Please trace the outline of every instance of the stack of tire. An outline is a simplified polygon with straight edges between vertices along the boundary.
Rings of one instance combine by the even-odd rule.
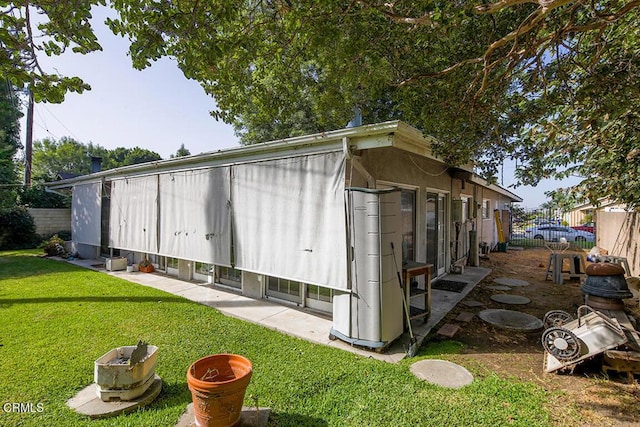
[[[614,310],[620,310],[624,309],[624,304],[623,300],[633,296],[628,287],[625,277],[625,270],[621,265],[612,263],[594,263],[587,266],[586,271],[587,277],[580,290],[585,294],[585,304],[597,309]]]

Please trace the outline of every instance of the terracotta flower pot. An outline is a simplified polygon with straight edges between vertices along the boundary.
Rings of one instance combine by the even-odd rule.
[[[196,425],[201,426],[233,426],[239,423],[246,389],[252,376],[252,363],[243,356],[232,354],[217,354],[204,357],[196,361],[187,370],[187,383],[192,395]]]
[[[144,265],[140,264],[138,268],[139,271],[141,272],[150,273],[155,271],[154,267],[152,264],[148,264]]]

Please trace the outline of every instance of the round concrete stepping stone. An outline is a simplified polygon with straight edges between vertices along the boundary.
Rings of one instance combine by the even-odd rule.
[[[496,285],[492,286],[486,286],[487,289],[495,290],[500,291],[510,291],[512,288],[508,286]]]
[[[526,281],[517,279],[509,278],[497,278],[493,280],[495,281],[494,282],[499,285],[512,286],[527,286],[530,284]]]
[[[500,309],[486,309],[477,314],[481,319],[489,323],[502,328],[526,331],[532,331],[540,329],[543,327],[543,322],[539,319],[528,314],[510,310]]]
[[[472,300],[468,300],[466,301],[462,301],[462,304],[466,306],[471,308],[476,307],[480,307],[486,305],[478,301]]]
[[[419,361],[411,365],[410,370],[417,378],[421,379],[433,384],[439,385],[443,387],[456,389],[471,384],[473,380],[473,376],[466,368],[451,362],[435,359],[428,359]]]
[[[523,305],[528,304],[532,301],[528,298],[523,296],[508,294],[495,294],[490,297],[492,300],[500,303],[518,305]]]

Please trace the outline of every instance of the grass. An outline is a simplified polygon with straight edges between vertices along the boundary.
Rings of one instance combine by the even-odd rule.
[[[270,426],[423,426],[496,425],[541,426],[552,424],[547,408],[550,396],[533,384],[503,379],[496,375],[479,374],[471,385],[459,390],[445,389],[416,379],[409,371],[410,364],[423,358],[444,358],[460,349],[457,343],[440,343],[423,348],[418,356],[397,364],[390,364],[286,336],[263,327],[227,317],[215,310],[173,295],[64,263],[36,257],[34,252],[0,252],[0,404],[31,403],[35,412],[19,413],[0,409],[0,425],[43,426],[174,426],[191,398],[186,382],[186,370],[193,361],[208,354],[228,352],[241,354],[253,361],[254,371],[245,402],[250,406],[256,396],[259,405],[271,408]],[[135,343],[140,339],[160,347],[156,373],[164,379],[162,393],[151,405],[134,413],[105,420],[90,420],[70,410],[64,402],[93,381],[93,361],[112,348]]]

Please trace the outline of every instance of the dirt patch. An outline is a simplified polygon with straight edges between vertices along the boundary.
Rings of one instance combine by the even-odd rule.
[[[486,308],[500,308],[520,311],[542,319],[549,310],[564,310],[575,316],[577,308],[584,303],[579,280],[566,281],[562,286],[545,280],[547,263],[550,252],[543,248],[491,253],[487,258],[481,260],[481,267],[491,268],[491,274],[475,287],[465,300],[475,300],[483,303],[484,307],[470,308],[460,304],[440,323],[460,324],[462,328],[456,335],[454,339],[465,344],[463,351],[453,360],[477,372],[496,373],[503,376],[534,382],[554,394],[553,406],[550,410],[557,425],[570,424],[580,426],[623,426],[640,425],[640,389],[637,378],[635,382],[629,383],[625,374],[606,376],[601,369],[601,360],[597,357],[579,365],[573,373],[565,372],[560,374],[543,372],[543,351],[540,341],[542,330],[533,332],[522,332],[498,328],[483,321],[477,316],[469,323],[462,323],[455,320],[462,311],[477,313]],[[490,296],[499,293],[507,293],[531,298],[531,303],[524,305],[506,305],[492,300]],[[513,287],[507,292],[488,288],[496,285],[493,280],[501,277],[524,280],[530,282],[528,286]],[[640,320],[637,297],[624,301],[628,312]]]

